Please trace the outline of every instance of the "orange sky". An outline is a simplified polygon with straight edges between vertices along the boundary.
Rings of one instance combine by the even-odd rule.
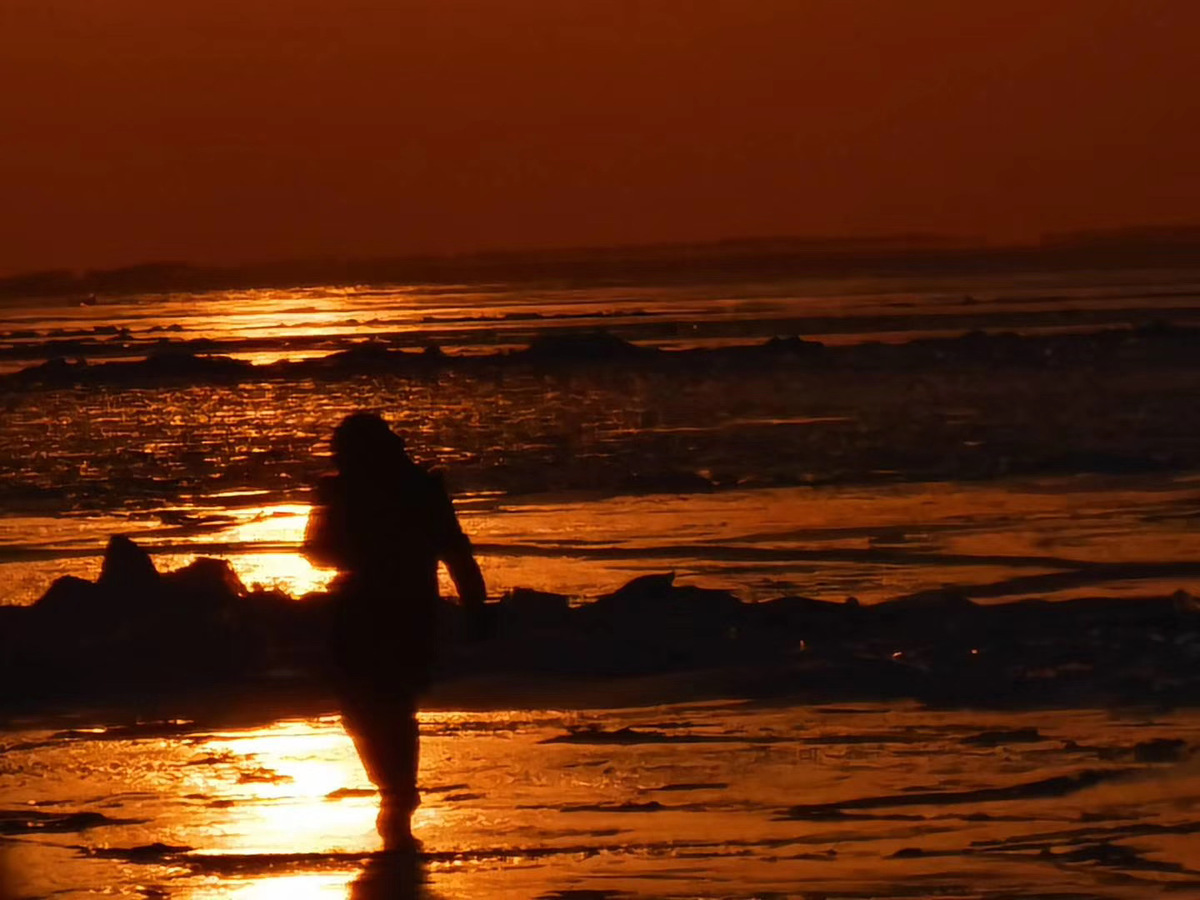
[[[323,254],[357,256],[486,248],[621,243],[760,235],[835,235],[930,230],[1000,239],[1031,237],[1048,230],[1200,221],[1200,2],[1193,0],[311,0],[5,0],[0,3],[0,273],[52,266],[114,265],[159,258],[228,262]]]

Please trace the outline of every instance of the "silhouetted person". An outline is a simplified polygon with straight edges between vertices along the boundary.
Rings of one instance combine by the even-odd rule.
[[[441,479],[415,464],[405,451],[404,441],[377,414],[355,413],[343,420],[333,433],[332,448],[338,474],[321,479],[305,539],[305,553],[312,562],[341,570],[335,593],[332,633],[332,655],[345,728],[352,737],[368,775],[381,794],[378,830],[389,850],[413,847],[410,818],[419,801],[417,786],[418,753],[417,696],[429,680],[438,596],[438,561],[446,563],[460,599],[478,632],[483,632],[486,592],[483,578]]]

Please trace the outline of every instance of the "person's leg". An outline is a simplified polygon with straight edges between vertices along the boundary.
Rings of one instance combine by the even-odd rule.
[[[343,725],[353,739],[368,776],[380,792],[380,810],[376,824],[387,848],[403,848],[413,843],[410,827],[411,816],[419,802],[417,779],[419,763],[419,734],[414,697],[408,696],[384,699],[356,700],[343,704]]]
[[[406,849],[416,845],[411,830],[411,817],[420,801],[417,783],[419,763],[419,733],[415,705],[410,702],[406,705],[395,704],[390,708],[384,782],[380,784],[380,810],[377,820],[377,828],[387,849]]]

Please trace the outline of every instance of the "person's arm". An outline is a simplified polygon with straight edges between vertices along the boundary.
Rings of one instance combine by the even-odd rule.
[[[439,557],[446,565],[462,606],[470,617],[473,629],[477,634],[486,634],[488,630],[488,620],[486,607],[487,591],[483,575],[474,555],[470,540],[463,531],[441,478],[435,474],[433,478],[436,487],[440,537],[439,544]]]
[[[486,585],[481,570],[474,556],[470,542],[466,535],[459,530],[457,538],[448,545],[441,559],[446,564],[462,605],[473,613],[482,608],[487,599]]]

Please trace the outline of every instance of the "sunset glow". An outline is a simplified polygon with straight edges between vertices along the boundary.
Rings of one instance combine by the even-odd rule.
[[[1197,6],[1185,0],[1067,0],[865,2],[762,0],[737,6],[670,0],[612,6],[609,0],[525,0],[460,7],[431,0],[401,5],[365,0],[337,12],[315,1],[289,3],[283,28],[277,3],[242,3],[236,17],[211,2],[69,1],[51,12],[34,3],[8,4],[0,20],[0,79],[24,86],[0,97],[0,121],[15,123],[5,138],[7,225],[0,224],[0,272],[67,266],[109,266],[159,259],[219,262],[688,240],[779,234],[838,235],[933,232],[994,239],[1036,239],[1041,232],[1140,224],[1194,222],[1200,187],[1190,173],[1200,140],[1195,105]]]
[[[1200,884],[1200,74],[1199,0],[238,0],[0,0],[0,899],[102,897],[166,900],[887,900],[1191,896]]]

